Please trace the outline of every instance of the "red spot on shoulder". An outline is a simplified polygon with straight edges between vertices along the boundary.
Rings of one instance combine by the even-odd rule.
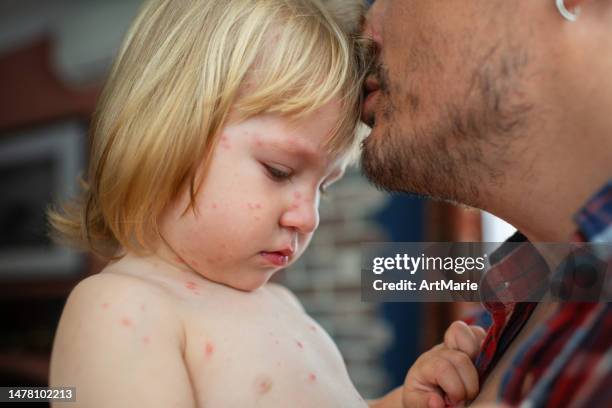
[[[315,382],[317,378],[317,376],[313,373],[309,373],[308,378],[310,382]]]
[[[302,342],[298,340],[296,340],[296,344],[298,347],[303,349],[304,347]]]
[[[314,332],[318,330],[317,329],[316,326],[311,324],[312,325],[309,325],[310,330]]]
[[[206,342],[204,350],[205,351],[205,355],[206,357],[210,357],[213,355],[215,348],[214,349],[214,344],[210,342]]]
[[[131,327],[133,323],[132,320],[126,317],[125,317],[121,319],[121,325],[125,327]]]

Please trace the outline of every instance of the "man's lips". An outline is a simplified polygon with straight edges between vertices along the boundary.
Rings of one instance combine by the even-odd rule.
[[[372,74],[366,78],[364,85],[364,100],[362,106],[362,121],[367,124],[371,127],[373,127],[375,119],[375,114],[374,109],[377,102],[376,100],[380,93],[380,83]]]

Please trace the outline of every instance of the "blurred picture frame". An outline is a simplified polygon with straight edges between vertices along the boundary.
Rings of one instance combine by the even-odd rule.
[[[25,280],[70,277],[81,272],[84,255],[57,244],[49,238],[45,211],[52,205],[74,196],[77,192],[77,176],[84,170],[86,153],[86,123],[78,119],[69,119],[33,128],[0,134],[0,280]]]

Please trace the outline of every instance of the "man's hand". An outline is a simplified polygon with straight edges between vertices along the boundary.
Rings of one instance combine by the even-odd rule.
[[[485,331],[479,326],[469,326],[463,322],[457,321],[450,325],[444,336],[444,343],[436,346],[421,355],[410,369],[406,378],[403,389],[402,401],[404,408],[443,408],[447,406],[461,406],[463,402],[471,400],[477,395],[479,390],[478,375],[472,360],[477,354],[484,339]]]

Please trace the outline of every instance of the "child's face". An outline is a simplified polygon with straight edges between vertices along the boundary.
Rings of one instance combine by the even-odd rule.
[[[191,209],[182,215],[189,201],[189,192],[183,191],[176,202],[165,211],[160,222],[160,229],[170,248],[163,247],[159,254],[171,262],[180,262],[208,279],[240,290],[253,290],[265,284],[273,273],[290,264],[302,254],[319,222],[318,208],[321,191],[343,175],[343,157],[328,157],[322,146],[340,117],[338,103],[331,103],[312,114],[296,121],[277,115],[267,114],[254,117],[243,122],[226,126],[215,149],[207,175],[196,198],[196,214]]]

